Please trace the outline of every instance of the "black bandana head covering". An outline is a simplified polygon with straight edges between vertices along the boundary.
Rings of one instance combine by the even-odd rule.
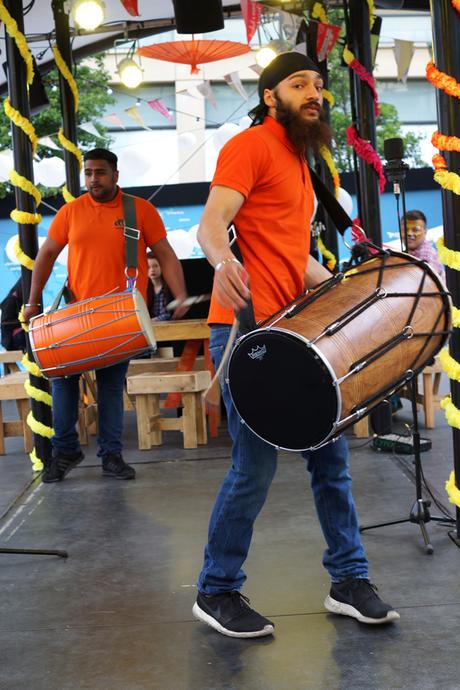
[[[265,67],[260,76],[259,80],[258,89],[259,96],[262,100],[263,94],[265,89],[272,89],[283,80],[292,74],[299,71],[306,70],[314,71],[320,73],[319,69],[312,59],[296,51],[280,53]]]

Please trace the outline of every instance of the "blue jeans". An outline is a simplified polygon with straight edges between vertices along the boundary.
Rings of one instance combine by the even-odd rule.
[[[248,554],[255,520],[263,506],[276,470],[277,460],[277,450],[257,437],[242,423],[231,401],[228,387],[222,376],[221,383],[222,393],[227,412],[229,432],[233,440],[232,463],[217,497],[210,520],[207,545],[205,549],[204,564],[198,579],[198,588],[202,593],[213,594],[241,588],[246,578],[242,566]],[[335,583],[350,576],[361,578],[368,578],[368,564],[360,537],[356,511],[351,491],[351,480],[348,464],[348,446],[343,436],[316,451],[301,452],[311,476],[311,485],[317,513],[327,546],[322,563]],[[230,326],[213,326],[211,331],[210,348],[215,367],[219,365],[229,334]]]
[[[109,454],[120,453],[122,449],[123,415],[124,410],[123,399],[124,383],[129,362],[122,362],[96,371],[98,424],[98,456],[105,456]],[[79,374],[67,377],[60,377],[53,379],[52,386],[54,435],[52,441],[54,453],[73,453],[80,448],[76,426],[78,419],[79,397]]]

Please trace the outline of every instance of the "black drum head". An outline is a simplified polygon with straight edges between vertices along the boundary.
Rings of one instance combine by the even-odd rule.
[[[309,347],[302,338],[281,330],[260,330],[249,334],[241,339],[231,355],[228,371],[229,387],[234,404],[243,421],[260,437],[271,444],[287,450],[306,450],[319,445],[327,439],[337,419],[339,403],[331,372],[313,347]]]

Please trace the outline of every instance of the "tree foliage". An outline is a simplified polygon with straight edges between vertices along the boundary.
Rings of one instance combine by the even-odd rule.
[[[329,73],[329,89],[335,98],[335,104],[331,111],[331,124],[334,134],[334,160],[340,173],[354,170],[352,149],[347,145],[345,129],[352,124],[352,109],[351,105],[349,72],[347,67],[342,65],[343,42],[339,40],[330,55],[328,63]],[[406,157],[410,161],[412,166],[423,165],[421,158],[420,142],[422,137],[414,133],[403,134],[397,111],[394,105],[380,102],[380,114],[376,121],[377,139],[377,152],[383,158],[383,143],[386,138],[401,137],[404,142]],[[329,13],[329,21],[337,25],[342,25],[343,15],[339,9]]]
[[[99,119],[107,105],[115,103],[115,99],[108,90],[109,74],[104,67],[102,56],[98,56],[88,62],[77,64],[74,71],[74,75],[79,93],[79,107],[76,116],[77,126],[91,122],[98,132],[99,137],[78,127],[78,143],[80,148],[105,147],[109,145],[111,140],[106,128]],[[38,138],[49,136],[61,148],[56,135],[62,123],[60,107],[59,78],[57,68],[42,77],[49,104],[46,108],[36,115],[31,117]],[[1,107],[0,112],[0,150],[11,149],[11,124]],[[38,158],[54,156],[64,157],[63,149],[59,151],[39,144],[37,150]],[[0,198],[11,192],[11,186],[6,183],[0,183]],[[39,185],[40,191],[44,193],[53,193],[54,190]]]

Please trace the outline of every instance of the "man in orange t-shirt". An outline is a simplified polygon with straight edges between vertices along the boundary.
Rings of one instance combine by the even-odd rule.
[[[248,300],[252,298],[255,319],[259,321],[273,314],[308,288],[330,277],[330,273],[309,254],[310,220],[313,210],[313,191],[304,152],[311,147],[317,153],[320,144],[330,144],[330,132],[322,116],[322,78],[316,65],[307,56],[294,52],[278,55],[262,73],[259,82],[260,103],[252,113],[254,126],[231,139],[221,151],[208,200],[199,226],[198,239],[215,271],[214,286],[209,318],[211,329],[210,349],[217,369],[228,340],[235,313],[245,310]],[[277,449],[259,438],[240,420],[224,381],[222,392],[227,411],[228,427],[233,442],[231,467],[225,478],[211,516],[203,567],[198,579],[198,596],[193,608],[194,615],[224,635],[246,638],[273,634],[274,624],[251,608],[240,590],[246,578],[242,568],[248,553],[255,520],[264,503],[276,469]],[[360,538],[355,506],[351,492],[346,440],[341,437],[315,451],[304,451],[319,519],[327,545],[323,563],[331,576],[332,586],[324,605],[329,611],[353,617],[364,623],[386,623],[399,618],[399,614],[381,600],[368,579],[368,564]],[[234,221],[238,240],[243,266],[231,251],[227,227]]]
[[[41,294],[55,262],[62,249],[68,244],[68,286],[76,301],[124,290],[126,285],[125,265],[125,240],[123,229],[124,214],[121,191],[118,185],[117,156],[106,149],[95,149],[84,154],[84,173],[88,192],[61,208],[51,224],[47,238],[37,256],[33,272],[29,302],[25,307],[24,317],[26,321],[39,312]],[[135,478],[135,470],[122,458],[123,392],[128,362],[122,362],[96,371],[98,395],[98,454],[102,459],[102,471],[104,476],[127,480]],[[42,474],[43,481],[48,483],[61,481],[69,471],[83,459],[76,429],[79,399],[79,375],[53,379],[52,387],[53,401],[53,458]],[[147,248],[154,250],[168,285],[179,304],[187,298],[182,267],[166,238],[166,233],[162,220],[155,208],[148,201],[135,197],[136,224],[140,234],[137,244],[137,287],[145,299],[148,281]],[[180,306],[173,312],[173,318],[181,317],[186,310]]]

